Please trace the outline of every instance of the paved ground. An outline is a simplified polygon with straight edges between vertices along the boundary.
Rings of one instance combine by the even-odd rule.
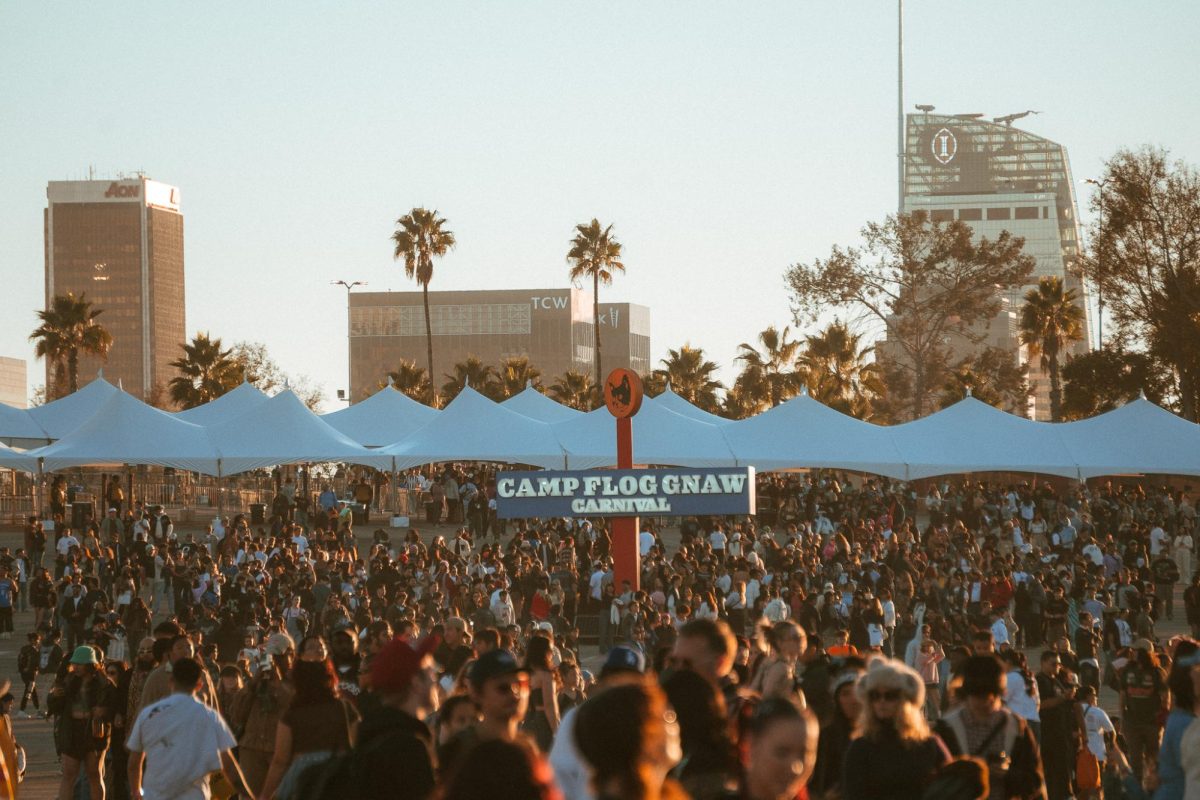
[[[13,719],[17,740],[26,749],[28,764],[26,779],[21,789],[20,798],[33,800],[52,800],[56,795],[61,772],[53,744],[50,723],[44,720],[30,719]],[[16,667],[17,654],[24,641],[24,635],[33,628],[33,611],[18,612],[14,615],[16,631],[11,640],[0,640],[0,675],[14,681],[13,691],[19,702],[21,686]],[[1182,613],[1182,587],[1178,586],[1175,606],[1180,612],[1174,621],[1162,621],[1157,628],[1161,639],[1187,632]],[[454,534],[455,526],[434,527],[423,525],[421,530],[427,540],[439,534],[449,538]],[[360,529],[359,545],[362,550],[369,547],[371,533],[386,522],[375,520],[373,524]],[[1100,705],[1113,714],[1118,700],[1114,691],[1102,687]],[[21,533],[11,531],[0,531],[0,546],[21,547]],[[669,529],[662,535],[669,550],[673,550],[678,544],[678,530]],[[589,667],[597,667],[599,659],[595,656],[590,658],[584,655]],[[1036,665],[1036,655],[1040,651],[1030,651],[1031,665]],[[50,688],[47,684],[40,688],[43,694]]]

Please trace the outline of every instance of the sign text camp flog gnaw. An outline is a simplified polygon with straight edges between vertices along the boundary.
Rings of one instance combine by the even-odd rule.
[[[753,467],[737,468],[677,468],[610,470],[505,472],[497,476],[497,515],[503,519],[524,518],[630,516],[643,515],[697,516],[753,513],[755,496]]]

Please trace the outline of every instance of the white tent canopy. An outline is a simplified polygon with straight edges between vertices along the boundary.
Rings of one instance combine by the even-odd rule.
[[[391,386],[387,386],[365,400],[341,410],[322,415],[321,419],[336,430],[365,447],[381,447],[398,441],[432,420],[439,412],[414,400]]]
[[[16,470],[35,473],[38,468],[36,456],[15,450],[3,444],[0,444],[0,468]]]
[[[584,413],[555,401],[533,387],[531,381],[523,391],[502,402],[501,406],[535,420],[551,424],[566,421],[580,417]]]
[[[1184,475],[1200,475],[1200,425],[1187,421],[1143,398],[1139,398],[1109,412],[1087,419],[1055,425],[1056,430],[1078,465],[1079,477],[1084,479],[1100,476],[1138,473]]]
[[[386,469],[391,466],[391,459],[368,450],[333,428],[311,412],[291,390],[285,390],[232,419],[206,428],[221,456],[221,475],[229,475],[262,467],[293,463],[346,462]]]
[[[473,460],[533,465],[548,468],[563,468],[565,453],[551,426],[527,417],[493,402],[467,385],[452,402],[427,424],[404,439],[378,451],[394,456],[396,469],[402,469],[436,462]]]
[[[51,437],[38,425],[27,409],[17,408],[0,403],[0,443],[24,447],[40,446],[49,443]]]
[[[77,391],[42,406],[29,409],[29,414],[42,430],[52,439],[60,439],[79,427],[86,421],[114,394],[119,393],[118,389],[104,379],[101,375]]]
[[[42,459],[44,471],[53,471],[76,466],[111,464],[144,464],[175,467],[214,475],[218,474],[219,454],[204,428],[178,419],[173,415],[154,408],[122,391],[114,390],[102,406],[80,426],[54,443],[28,454]]]
[[[203,426],[210,426],[235,417],[268,400],[269,396],[246,380],[234,389],[203,405],[177,412],[174,416],[184,421]]]
[[[644,398],[640,410],[633,418],[633,462],[639,464],[656,464],[690,467],[709,467],[732,466],[739,463],[732,448],[724,435],[724,426],[711,425],[674,412],[659,404],[656,399]],[[606,408],[600,408],[572,420],[556,424],[554,428],[567,452],[570,468],[587,468],[616,465],[616,420]]]
[[[722,427],[740,463],[764,471],[804,468],[827,468],[876,473],[902,479],[905,474],[905,459],[892,440],[891,429],[870,424],[841,413],[822,404],[805,393],[751,418],[732,422]]]
[[[947,474],[996,471],[1027,472],[1072,477],[1078,477],[1077,464],[1059,434],[1060,425],[1036,422],[1007,413],[969,396],[962,400],[929,416],[891,428],[896,444],[909,466],[908,478],[915,479]]]
[[[658,404],[678,414],[703,422],[716,425],[730,424],[732,420],[713,414],[694,405],[674,392],[668,383],[664,391],[653,398]]]

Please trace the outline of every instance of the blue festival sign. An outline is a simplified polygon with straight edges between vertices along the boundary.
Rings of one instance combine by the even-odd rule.
[[[754,513],[755,483],[753,467],[735,468],[673,468],[564,471],[515,471],[498,473],[496,481],[497,516],[504,519],[566,517],[627,517],[643,515],[698,516]]]

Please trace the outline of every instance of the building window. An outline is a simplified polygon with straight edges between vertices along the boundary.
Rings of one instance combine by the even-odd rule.
[[[930,220],[936,222],[946,222],[954,220],[954,214],[953,210],[943,209],[937,209],[930,212]]]
[[[987,220],[1006,220],[1011,219],[1011,209],[1007,207],[1001,208],[987,208]]]
[[[465,335],[530,334],[531,324],[531,307],[527,304],[482,304],[478,305],[451,305],[431,306],[430,311],[432,333],[436,336]],[[423,306],[357,306],[351,308],[351,336],[423,336],[425,331]]]
[[[1022,220],[1035,219],[1039,219],[1039,209],[1036,207],[1017,207],[1015,210],[1015,219]]]
[[[965,208],[959,209],[958,216],[959,220],[966,221],[977,221],[982,219],[982,209],[978,208]]]

